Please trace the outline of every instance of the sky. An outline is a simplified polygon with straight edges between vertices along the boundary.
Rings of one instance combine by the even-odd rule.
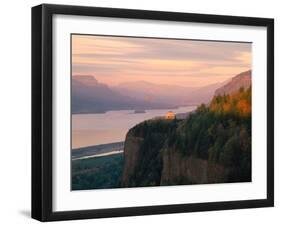
[[[224,42],[168,39],[140,38],[105,36],[83,35],[72,35],[72,75],[92,75],[100,82],[111,86],[115,86],[122,83],[141,81],[151,82],[157,84],[164,84],[177,85],[191,87],[200,87],[219,82],[223,82],[244,71],[251,69],[251,43],[246,43]]]

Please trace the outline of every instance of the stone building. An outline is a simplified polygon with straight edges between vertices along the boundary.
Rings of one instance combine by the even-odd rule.
[[[166,119],[171,120],[175,119],[175,115],[174,112],[170,111],[169,110],[166,114]]]

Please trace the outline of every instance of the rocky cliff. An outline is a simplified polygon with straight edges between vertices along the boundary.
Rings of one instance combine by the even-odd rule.
[[[179,150],[172,148],[168,148],[166,142],[162,142],[158,149],[153,148],[145,150],[150,153],[146,157],[143,148],[145,144],[145,138],[139,137],[133,135],[134,129],[127,134],[124,153],[124,164],[122,182],[122,186],[127,187],[152,186],[167,185],[193,184],[216,183],[226,182],[228,177],[228,170],[223,165],[215,163],[206,159],[199,158],[194,155],[188,156],[184,154]],[[151,120],[148,124],[153,124]]]
[[[181,153],[174,150],[167,150],[163,157],[163,167],[161,175],[161,185],[167,185],[190,184],[198,184],[213,183],[217,183],[224,182],[227,177],[227,170],[223,166],[204,159],[197,158],[193,156],[188,157],[181,154]]]
[[[126,187],[143,186],[153,186],[160,185],[161,181],[161,174],[163,166],[163,162],[162,149],[164,146],[169,135],[170,130],[172,130],[175,125],[172,120],[168,120],[156,119],[152,120],[146,121],[137,125],[128,132],[126,137],[124,149],[124,163],[122,181],[122,185]]]
[[[125,143],[124,158],[125,162],[124,164],[123,173],[122,182],[125,187],[127,187],[130,185],[136,171],[137,166],[140,158],[141,158],[140,153],[140,149],[143,138],[139,137],[135,137],[128,133]]]

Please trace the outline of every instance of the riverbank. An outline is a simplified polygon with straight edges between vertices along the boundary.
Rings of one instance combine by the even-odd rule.
[[[113,154],[119,154],[123,152],[124,148],[124,142],[115,142],[113,143],[103,144],[90,146],[81,148],[73,149],[72,148],[71,155],[71,159],[74,160],[85,159],[89,158],[105,156]]]

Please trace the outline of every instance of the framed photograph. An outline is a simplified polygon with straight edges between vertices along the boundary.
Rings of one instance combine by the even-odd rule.
[[[47,221],[126,216],[263,207],[274,206],[274,20],[267,18],[260,18],[122,9],[56,5],[43,5],[32,7],[32,217],[41,221]]]

